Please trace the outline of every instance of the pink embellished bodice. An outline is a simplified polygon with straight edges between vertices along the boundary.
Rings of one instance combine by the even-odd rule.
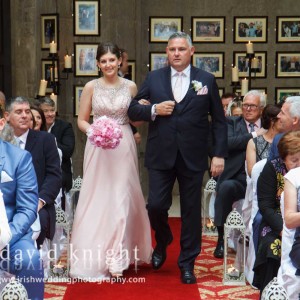
[[[126,79],[122,79],[120,86],[117,88],[106,87],[99,79],[95,79],[96,81],[93,94],[92,101],[92,107],[94,115],[94,120],[104,115],[117,121],[117,123],[121,125],[129,123],[129,119],[127,113],[131,98],[129,86],[129,81]]]

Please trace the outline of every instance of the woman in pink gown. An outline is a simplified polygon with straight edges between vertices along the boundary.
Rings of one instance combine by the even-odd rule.
[[[85,133],[90,126],[89,119],[92,111],[94,120],[102,116],[106,116],[114,120],[120,125],[123,135],[119,145],[114,149],[103,149],[93,145],[87,140],[84,156],[82,186],[74,220],[71,243],[71,268],[70,273],[71,277],[83,278],[90,281],[105,279],[111,276],[118,277],[133,263],[150,262],[152,252],[150,227],[139,179],[136,144],[130,127],[127,112],[130,103],[137,91],[135,83],[118,76],[118,68],[121,62],[120,51],[116,45],[109,43],[99,45],[97,52],[97,63],[103,74],[101,78],[90,81],[84,87],[80,100],[80,107],[78,119],[78,128]]]

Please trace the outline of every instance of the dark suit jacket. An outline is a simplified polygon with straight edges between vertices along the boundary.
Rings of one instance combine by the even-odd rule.
[[[172,168],[174,166],[178,152],[180,152],[188,168],[193,171],[199,172],[207,169],[208,161],[208,152],[207,148],[209,127],[208,112],[212,117],[212,129],[214,138],[213,145],[214,145],[213,156],[223,157],[227,157],[227,129],[226,122],[215,78],[212,74],[191,66],[190,80],[196,80],[202,82],[203,86],[207,86],[209,92],[205,95],[198,95],[191,85],[184,98],[180,103],[176,103],[175,108],[171,116],[157,116],[153,122],[151,119],[151,105],[144,106],[139,104],[138,100],[143,98],[149,100],[153,105],[167,100],[174,100],[171,84],[171,68],[168,67],[153,71],[148,74],[137,95],[131,103],[128,112],[129,118],[134,121],[142,120],[149,121],[148,135],[145,158],[145,166],[149,168],[163,170]]]
[[[38,199],[38,190],[36,176],[32,162],[31,155],[26,151],[24,151],[15,146],[3,141],[0,139],[0,184],[0,188],[2,192],[6,211],[12,236],[10,243],[11,245],[20,239],[30,230],[30,227],[36,219],[37,215]]]
[[[279,157],[278,146],[279,141],[284,134],[285,133],[280,133],[276,135],[275,136],[273,140],[272,144],[269,151],[268,160],[270,161],[278,157]]]
[[[55,232],[55,223],[56,221],[55,208],[54,204],[61,187],[61,172],[59,156],[54,136],[48,132],[40,131],[35,131],[30,129],[26,141],[25,150],[31,153],[34,167],[37,176],[39,197],[45,201],[46,205],[41,209],[45,209],[48,211],[50,218],[50,225],[48,238],[52,239]]]
[[[61,149],[62,153],[62,162],[61,166],[62,172],[62,185],[68,192],[72,187],[72,170],[71,157],[73,153],[75,145],[75,138],[73,129],[71,123],[58,119],[56,119],[54,124],[51,129],[51,133],[56,137],[57,144],[59,149]]]
[[[245,160],[246,158],[246,150],[248,142],[253,137],[251,133],[248,132],[247,126],[244,119],[241,115],[240,117],[227,117],[228,131],[228,157],[225,162],[225,167],[223,173],[219,176],[218,183],[218,187],[222,181],[230,179],[236,179],[246,184]]]

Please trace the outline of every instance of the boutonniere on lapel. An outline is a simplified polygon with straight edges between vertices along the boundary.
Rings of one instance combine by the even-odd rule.
[[[208,93],[208,89],[206,85],[204,86],[201,84],[203,83],[195,80],[194,80],[190,83],[192,83],[192,87],[197,93],[197,95],[204,95]]]

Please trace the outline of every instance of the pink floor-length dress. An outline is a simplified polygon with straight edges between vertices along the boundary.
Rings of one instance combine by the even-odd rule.
[[[70,249],[71,265],[70,273],[71,277],[83,278],[92,280],[108,278],[111,274],[120,273],[133,263],[150,262],[152,250],[150,225],[139,180],[137,155],[136,146],[128,119],[127,112],[131,99],[128,80],[123,79],[119,88],[115,89],[104,87],[99,79],[96,79],[92,101],[92,106],[95,118],[105,115],[116,120],[121,127],[123,134],[120,144],[116,149],[104,149],[94,146],[87,140],[84,156],[82,187],[74,219]]]

